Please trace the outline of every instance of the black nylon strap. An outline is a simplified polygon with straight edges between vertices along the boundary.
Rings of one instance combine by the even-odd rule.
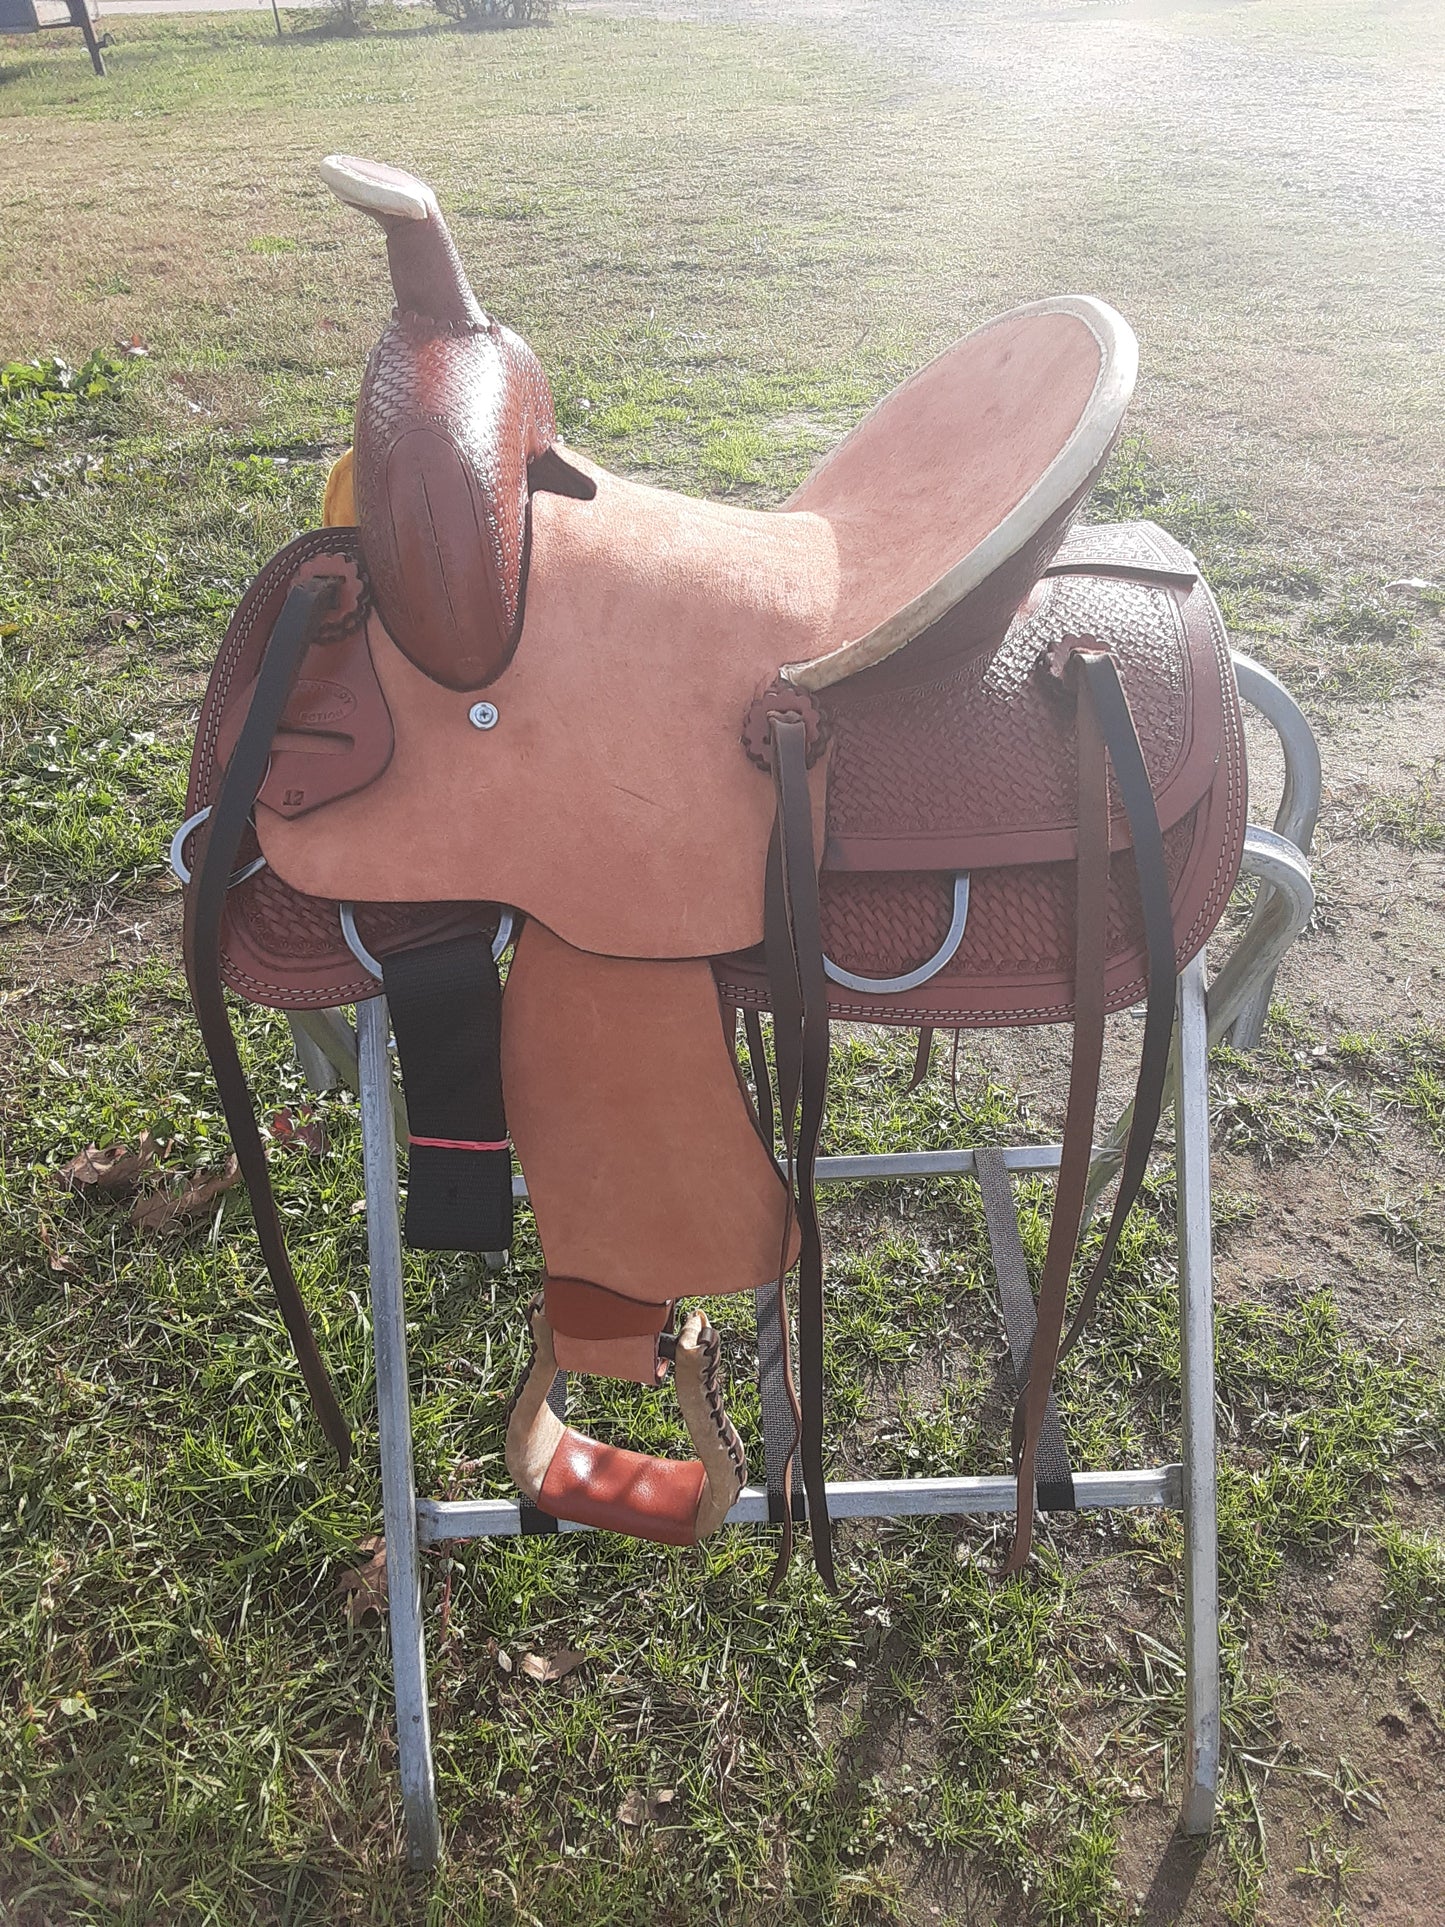
[[[401,1067],[410,1131],[409,1177],[404,1232],[411,1249],[436,1251],[500,1252],[511,1246],[513,1211],[511,1151],[508,1144],[501,1079],[501,987],[489,940],[479,935],[467,935],[394,952],[383,959],[384,984]]]
[[[1037,1322],[1036,1309],[1018,1224],[1011,1180],[1001,1149],[985,1146],[974,1151],[975,1172],[981,1193],[1015,1386],[1021,1394],[1028,1380],[1030,1358]],[[1035,1470],[1037,1504],[1044,1511],[1076,1510],[1073,1478],[1054,1395],[1051,1389],[1040,1434]]]
[[[266,771],[276,730],[302,663],[337,595],[337,579],[318,577],[291,587],[266,649],[249,708],[202,834],[202,844],[185,897],[184,954],[188,986],[237,1158],[251,1203],[259,1244],[311,1401],[327,1438],[345,1470],[351,1456],[351,1436],[319,1349],[290,1263],[270,1181],[266,1155],[225,1002],[220,970],[221,933],[227,889],[254,802]]]

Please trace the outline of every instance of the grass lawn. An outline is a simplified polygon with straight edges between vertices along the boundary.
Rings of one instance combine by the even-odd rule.
[[[1376,17],[1332,0],[1251,8],[984,6],[820,6],[805,33],[742,1],[730,23],[571,14],[539,32],[461,35],[408,11],[361,40],[326,39],[307,14],[278,45],[266,16],[115,23],[108,81],[94,81],[69,33],[0,43],[0,830],[7,887],[0,940],[0,1922],[544,1924],[550,1927],[821,1923],[1408,1922],[1445,1917],[1445,1805],[1434,1766],[1445,1725],[1445,1445],[1440,1418],[1445,1236],[1444,595],[1388,584],[1441,581],[1442,309],[1427,97],[1445,39],[1413,3]],[[57,1180],[75,1152],[153,1134],[177,1169],[219,1171],[228,1146],[179,971],[179,895],[164,866],[204,676],[231,606],[275,547],[312,524],[390,295],[375,230],[335,207],[313,164],[336,147],[398,162],[434,183],[480,296],[542,354],[569,440],[623,471],[755,504],[775,501],[874,399],[962,329],[1021,299],[1079,287],[1116,302],[1142,335],[1141,393],[1097,510],[1154,516],[1199,550],[1240,644],[1291,681],[1327,748],[1319,918],[1286,968],[1263,1049],[1215,1066],[1227,1759],[1220,1825],[1206,1849],[1172,1841],[1182,1721],[1177,1523],[1161,1516],[1055,1522],[1026,1581],[991,1587],[992,1530],[941,1523],[841,1529],[842,1599],[824,1595],[805,1555],[769,1602],[770,1542],[736,1533],[680,1553],[596,1535],[466,1547],[428,1561],[428,1619],[447,1869],[428,1885],[403,1870],[385,1628],[349,1622],[338,1583],[379,1521],[355,1105],[324,1100],[327,1155],[274,1158],[296,1266],[360,1441],[341,1479],[309,1419],[238,1192],[189,1229],[149,1232]],[[862,1186],[829,1204],[831,1433],[836,1476],[1002,1470],[1008,1432],[976,1191]],[[502,1493],[501,1424],[539,1259],[527,1225],[505,1273],[465,1259],[409,1259],[419,1482],[432,1494]],[[1172,1188],[1161,1176],[1131,1229],[1116,1285],[1059,1391],[1083,1463],[1173,1457],[1178,1401]],[[837,1048],[829,1150],[1051,1136],[1063,1040],[998,1040],[964,1058],[956,1116],[945,1070],[907,1095],[908,1042],[867,1035]],[[263,1110],[305,1101],[282,1020],[248,1011],[242,1029]],[[670,1449],[672,1405],[588,1389],[582,1419]],[[740,1428],[757,1444],[746,1307],[721,1306]],[[521,1662],[565,1648],[587,1655],[563,1680],[536,1680]],[[1049,1199],[1034,1186],[1025,1231],[1040,1255]]]

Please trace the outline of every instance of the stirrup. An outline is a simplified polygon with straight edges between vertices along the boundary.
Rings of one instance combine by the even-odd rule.
[[[724,1409],[719,1383],[720,1339],[702,1313],[690,1313],[670,1345],[679,1406],[698,1457],[690,1461],[666,1460],[600,1443],[564,1424],[546,1402],[559,1368],[540,1293],[527,1310],[535,1349],[508,1410],[505,1457],[510,1475],[527,1499],[552,1517],[665,1544],[691,1545],[715,1531],[736,1501],[746,1479],[746,1460],[740,1439]]]

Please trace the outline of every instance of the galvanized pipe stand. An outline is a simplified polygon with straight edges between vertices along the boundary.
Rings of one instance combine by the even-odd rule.
[[[1181,1826],[1186,1835],[1207,1834],[1215,1812],[1221,1747],[1211,1212],[1207,1068],[1209,1045],[1229,1033],[1240,1045],[1255,1042],[1279,961],[1307,923],[1313,904],[1307,853],[1320,798],[1319,759],[1306,721],[1274,677],[1240,657],[1240,691],[1278,733],[1287,765],[1284,793],[1273,829],[1249,830],[1243,872],[1258,879],[1254,911],[1243,935],[1209,989],[1202,954],[1181,973],[1178,989],[1173,1083],[1178,1214],[1178,1276],[1182,1370],[1180,1458],[1161,1466],[1078,1472],[1073,1482],[1079,1507],[1164,1507],[1181,1511],[1184,1525],[1184,1652],[1186,1719]],[[318,1085],[330,1081],[332,1068],[360,1092],[384,1517],[390,1579],[390,1621],[402,1792],[410,1860],[423,1870],[439,1864],[441,1835],[431,1738],[419,1553],[429,1543],[519,1533],[522,1508],[512,1499],[419,1500],[414,1476],[397,1166],[397,1129],[405,1114],[392,1074],[386,1001],[379,997],[357,1007],[356,1032],[336,1013],[311,1013],[294,1021],[304,1066]],[[976,1515],[1013,1508],[1013,1478],[981,1476],[829,1482],[829,1505],[836,1518]],[[819,1184],[972,1174],[973,1152],[961,1150],[819,1160]],[[1004,1160],[1014,1174],[1057,1170],[1059,1145],[1010,1150]],[[729,1515],[732,1526],[767,1524],[766,1490],[749,1486]],[[1096,1153],[1100,1187],[1115,1166],[1127,1120],[1121,1120]]]

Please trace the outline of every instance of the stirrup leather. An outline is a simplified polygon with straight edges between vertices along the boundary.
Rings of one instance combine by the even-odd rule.
[[[698,1457],[690,1461],[666,1460],[601,1443],[565,1425],[547,1403],[559,1367],[551,1331],[539,1293],[528,1308],[534,1350],[508,1411],[505,1456],[510,1475],[527,1499],[552,1517],[665,1544],[692,1545],[717,1529],[735,1502],[746,1480],[746,1460],[740,1439],[725,1411],[719,1381],[721,1340],[702,1313],[689,1313],[674,1341],[663,1340],[658,1350],[671,1353],[679,1405]]]

